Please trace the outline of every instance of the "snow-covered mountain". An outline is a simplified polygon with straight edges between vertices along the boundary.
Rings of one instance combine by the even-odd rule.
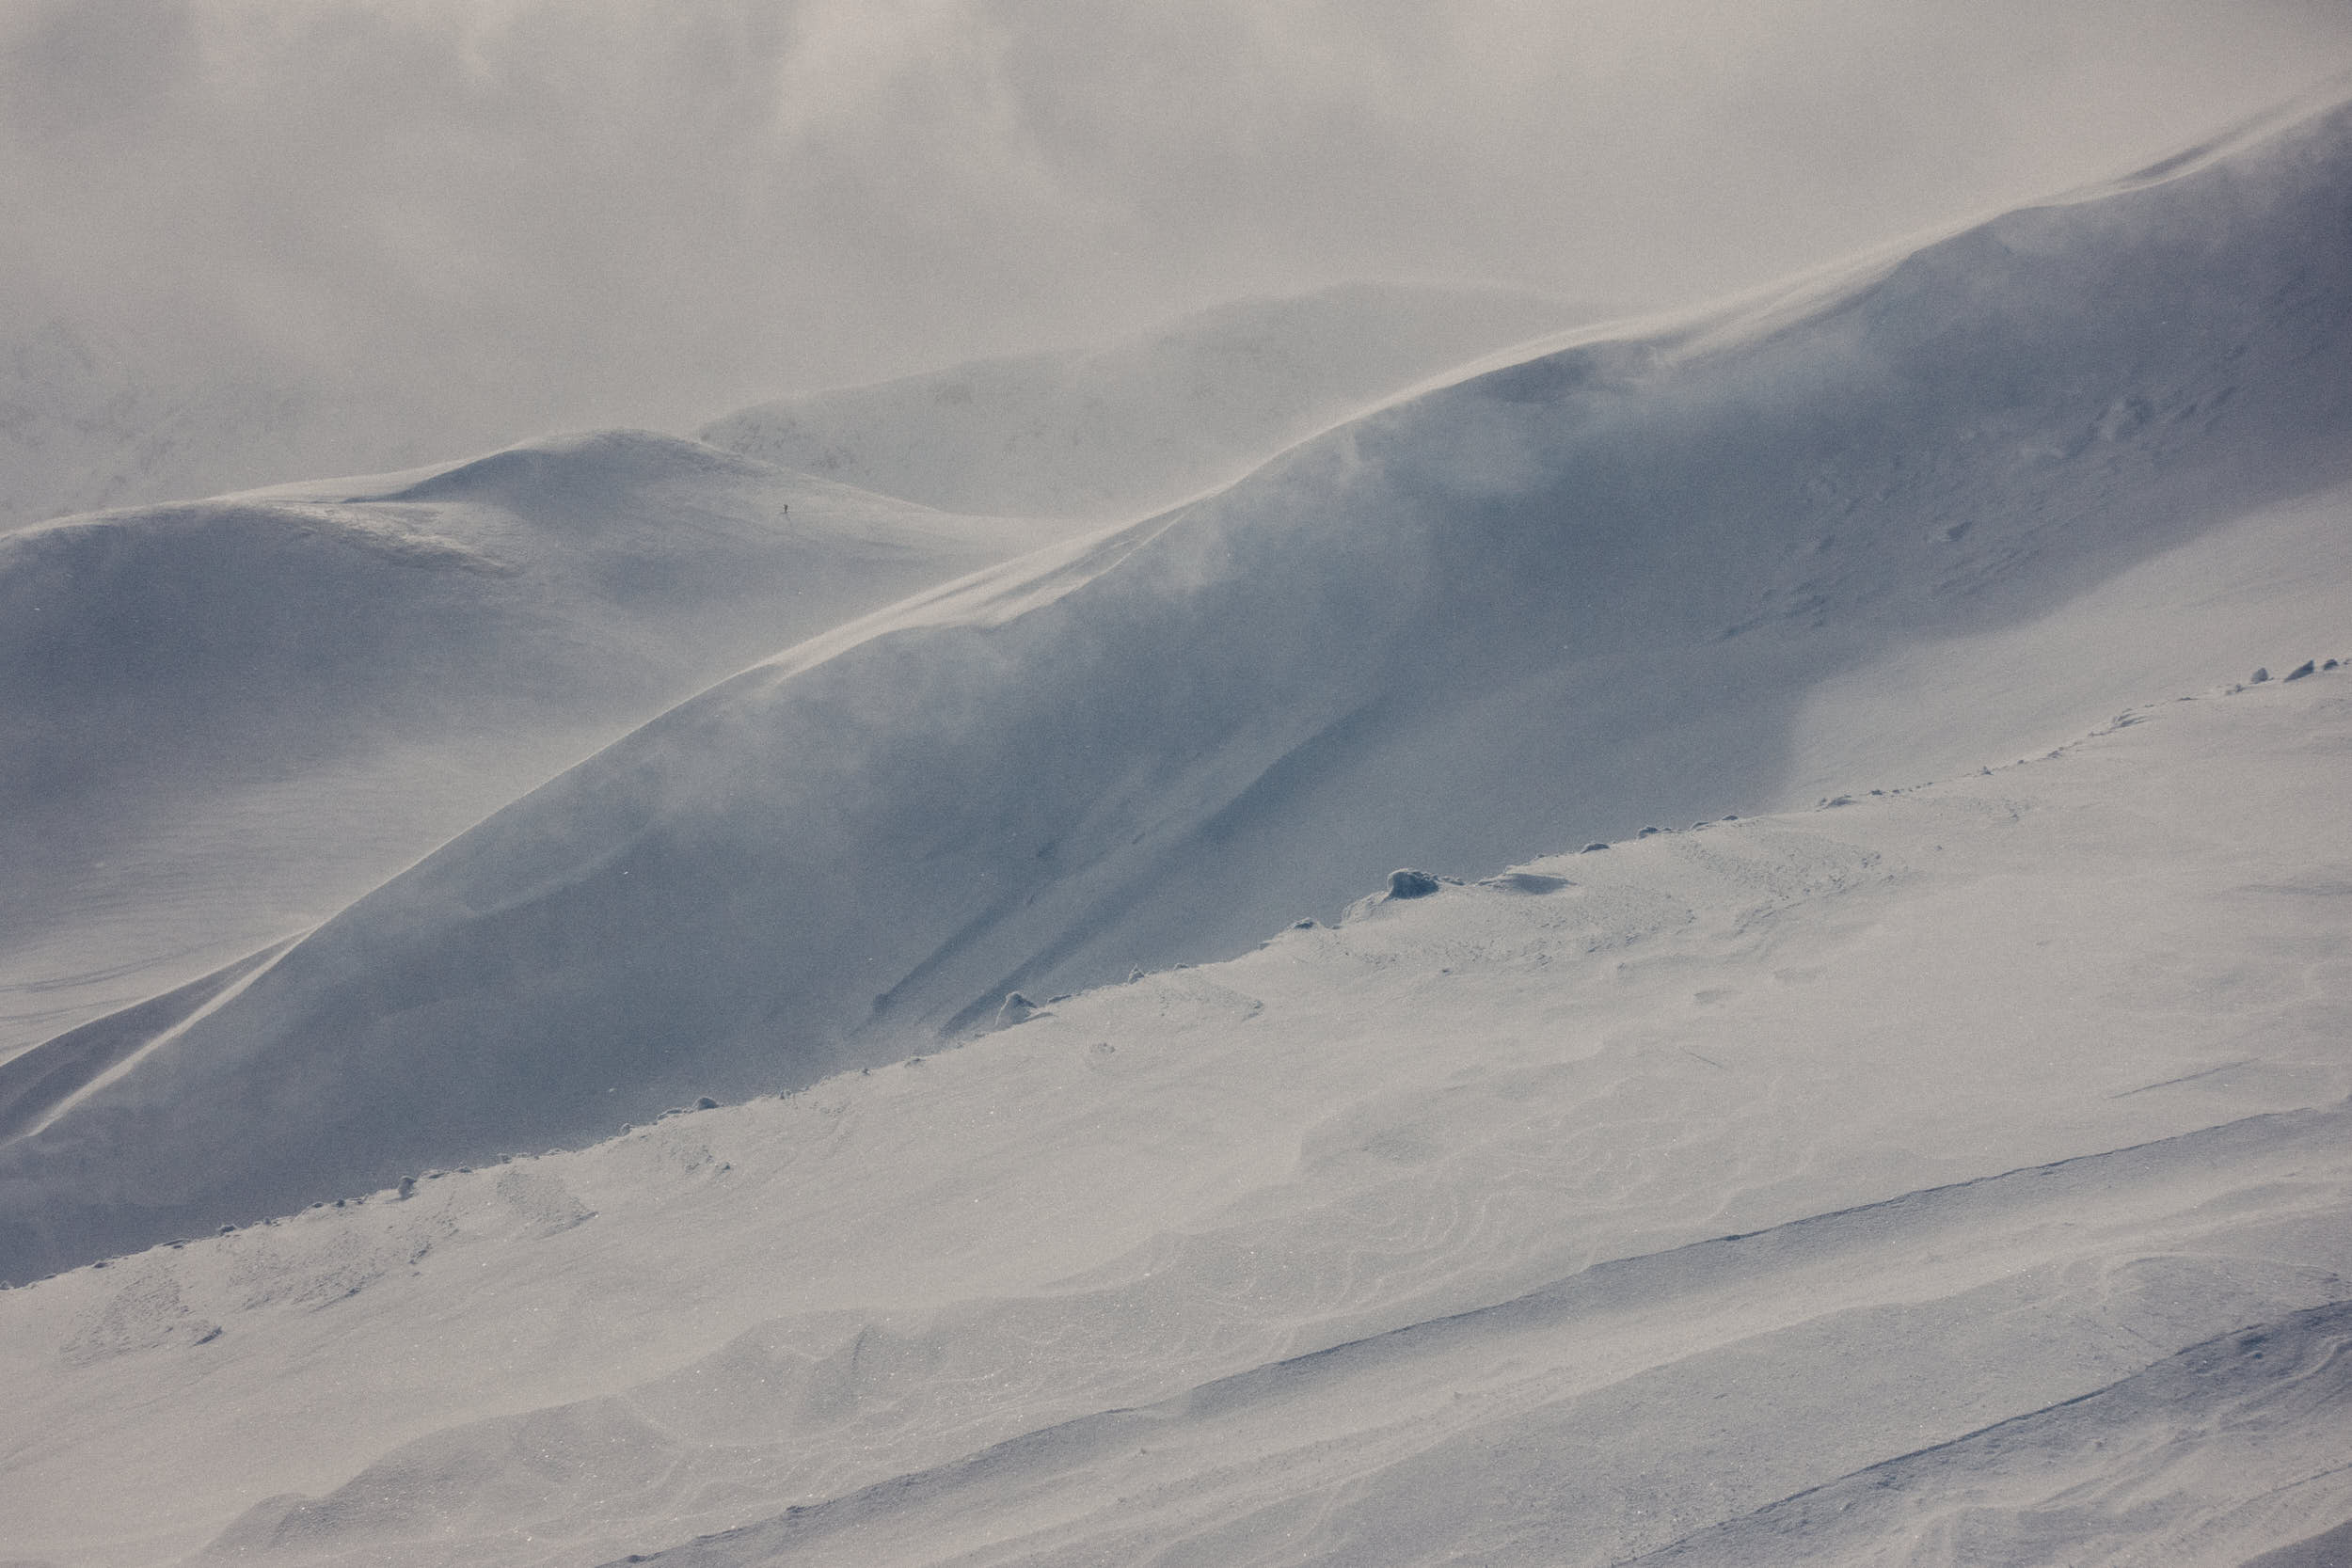
[[[451,836],[686,695],[787,642],[1036,545],[1057,531],[1031,523],[951,516],[671,437],[611,431],[547,440],[407,474],[294,485],[207,501],[64,519],[0,533],[0,1053],[204,972],[314,923]]]
[[[1519,291],[1351,284],[1288,298],[1242,302],[1180,321],[1159,333],[1097,350],[990,359],[869,386],[802,394],[740,410],[702,428],[700,439],[726,449],[955,511],[1126,520],[1231,481],[1281,450],[1419,381],[1476,357],[1591,318],[1591,309]]]
[[[440,849],[219,997],[124,1031],[136,1063],[0,1150],[0,1234],[14,1276],[364,1189],[421,1169],[591,1138],[702,1095],[733,1099],[924,1051],[987,1022],[1015,988],[1034,998],[1243,949],[1302,915],[1329,916],[1399,863],[1480,875],[1539,849],[1796,802],[1821,782],[1894,786],[2052,743],[2100,715],[2240,662],[2254,637],[2308,636],[2344,618],[2344,483],[2352,456],[2352,109],[2341,105],[2201,149],[2133,179],[1963,229],[1934,243],[1687,319],[1584,332],[1311,439],[1215,497],[1055,550],[785,654],[689,702]]]

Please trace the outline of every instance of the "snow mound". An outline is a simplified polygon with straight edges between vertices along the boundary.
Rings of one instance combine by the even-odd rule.
[[[1234,478],[1282,449],[1419,381],[1492,351],[1568,326],[1593,313],[1555,299],[1516,292],[1357,284],[1290,298],[1232,304],[1177,323],[1157,335],[1104,350],[985,360],[871,386],[803,394],[746,408],[702,428],[699,436],[714,445],[955,511],[1116,519],[1173,504]]]
[[[2340,554],[2352,440],[2352,109],[2337,107],[2167,179],[1993,219],[1899,260],[1631,336],[1604,333],[1400,404],[1292,450],[1225,492],[748,671],[673,710],[360,900],[126,1073],[0,1151],[0,1236],[15,1275],[382,1182],[417,1166],[591,1137],[701,1092],[732,1099],[915,1052],[986,1022],[1010,990],[1047,996],[1148,968],[1244,951],[1306,910],[1335,911],[1401,863],[1476,873],[1597,833],[1637,853],[1636,828],[1779,804],[1804,769],[1882,754],[1882,719],[1823,711],[1818,694],[1925,647],[1963,648],[1899,724],[1997,762],[2022,733],[1982,691],[2025,649],[2026,679],[2084,668],[2076,726],[2215,667],[2244,668],[2249,641],[2346,614],[2345,581],[2265,557],[2230,614],[2182,622],[2228,645],[2161,634],[2120,663],[2072,633],[2119,583],[2161,580],[2169,556],[2255,531],[2276,548]]]

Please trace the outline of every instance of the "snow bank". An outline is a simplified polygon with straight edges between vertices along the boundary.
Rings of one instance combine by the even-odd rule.
[[[1306,912],[1330,913],[1400,864],[1474,876],[1535,850],[1781,802],[1801,718],[1811,767],[1871,743],[1809,704],[1824,684],[1930,641],[2021,628],[2265,503],[2315,492],[2352,469],[2352,110],[2337,108],[2167,174],[1992,220],[1889,263],[1634,337],[1603,334],[1394,406],[1293,450],[1229,490],[1049,563],[1025,595],[1015,574],[735,678],[672,711],[358,902],[135,1069],[0,1153],[0,1235],[17,1275],[499,1150],[586,1139],[704,1092],[730,1099],[910,1053],[993,1018],[1009,990],[1037,999],[1148,968],[1239,951]],[[2343,583],[2278,575],[2273,602],[2342,604]],[[1995,705],[1958,702],[1983,749],[2014,742]],[[2225,661],[2180,641],[2176,668]],[[2145,691],[2103,691],[2086,721]],[[2204,627],[2243,641],[2253,626],[2226,617]]]

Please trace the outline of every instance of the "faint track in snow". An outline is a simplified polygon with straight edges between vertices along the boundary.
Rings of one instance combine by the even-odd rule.
[[[1350,1489],[1480,1427],[1397,1410],[1350,1427],[1351,1392],[1368,1378],[1386,1389],[1443,1379],[1445,1358],[1585,1328],[1638,1335],[1644,1320],[1669,1315],[1686,1326],[1711,1295],[1725,1298],[1715,1333],[1678,1334],[1658,1349],[1674,1364],[1809,1323],[1931,1291],[1963,1293],[1979,1282],[1904,1267],[1920,1254],[1943,1257],[1984,1239],[2074,1223],[2109,1202],[2130,1210],[2172,1202],[2190,1209],[2214,1183],[2263,1180],[2262,1166],[2290,1167],[2345,1144],[2352,1105],[2250,1117],[2168,1138],[1935,1187],[1655,1253],[1603,1262],[1505,1302],[1419,1323],[1236,1373],[1145,1406],[1104,1411],[1033,1431],[962,1457],[637,1560],[691,1566],[787,1561],[827,1549],[900,1560],[863,1532],[938,1539],[910,1514],[985,1507],[982,1497],[1030,1504],[1059,1482],[1090,1491],[1086,1474],[1141,1449],[1165,1450],[1184,1436],[1216,1453],[1219,1424],[1246,1442],[1285,1416],[1296,1421],[1254,1465],[1224,1452],[1209,1489],[1247,1491],[1261,1469],[1281,1470],[1291,1495]],[[2015,1412],[1856,1469],[1867,1475],[2107,1396],[2198,1352],[2175,1343],[2130,1370],[2029,1411]],[[1082,1561],[1071,1523],[1032,1543],[1011,1540],[924,1560],[984,1563]],[[1534,1389],[1481,1397],[1485,1424],[1535,1415],[1591,1392]],[[2352,1304],[2328,1299],[2302,1307],[2294,1322],[2352,1338]],[[1989,1276],[2022,1263],[1994,1245],[1973,1267]],[[1602,1388],[1648,1374],[1657,1358],[1613,1370]],[[1844,1485],[1844,1471],[1765,1507]],[[1224,1520],[1249,1512],[1226,1497],[1206,1511]],[[1072,1518],[1100,1511],[1093,1497],[1059,1505]],[[1859,1261],[1870,1275],[1859,1288],[1840,1277]],[[1159,1480],[1163,1492],[1187,1494],[1183,1480]],[[1317,1401],[1336,1408],[1320,1423],[1312,1418]],[[1280,1555],[1248,1561],[1327,1560]]]

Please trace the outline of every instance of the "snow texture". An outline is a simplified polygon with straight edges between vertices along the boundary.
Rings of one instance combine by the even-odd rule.
[[[2352,855],[2337,800],[2352,736],[2352,690],[2338,677],[2152,704],[2051,755],[1815,812],[1750,818],[1517,868],[1553,892],[1453,886],[1339,927],[1289,932],[1244,958],[1101,989],[956,1050],[746,1104],[662,1118],[583,1151],[410,1174],[407,1184],[0,1292],[0,1510],[12,1549],[59,1563],[589,1564],[646,1553],[674,1563],[1397,1564],[2239,1562],[2328,1532],[2352,1514],[2344,1312],[2352,1258],[2352,1061],[2344,1053]]]
[[[387,1181],[405,1169],[591,1138],[702,1091],[733,1100],[921,1051],[989,1022],[1011,990],[1036,996],[1243,950],[1304,910],[1334,911],[1399,863],[1480,872],[1545,844],[1788,800],[1786,780],[1879,745],[1807,705],[1824,685],[1941,639],[1998,640],[2217,531],[2352,473],[2352,111],[2339,106],[2103,190],[2019,212],[1784,293],[1634,332],[1606,330],[1389,408],[1298,447],[1217,496],[1005,568],[756,666],[662,716],[365,896],[121,1073],[0,1151],[0,1261],[13,1276]],[[1947,748],[2014,744],[2012,721],[1912,715]],[[2278,615],[2342,614],[2341,578],[2292,578]],[[2140,672],[2208,667],[2210,652],[2155,633]],[[2312,550],[2342,538],[2342,499],[2320,502]],[[2082,722],[2119,699],[2094,689]]]
[[[535,445],[452,468],[0,535],[83,564],[0,578],[27,605],[70,590],[80,642],[33,625],[45,677],[170,722],[156,668],[107,684],[142,618],[174,630],[202,729],[236,732],[322,657],[376,716],[350,728],[313,692],[322,752],[396,730],[605,721],[761,623],[763,582],[831,582],[787,646],[640,725],[289,942],[255,941],[0,1065],[1,1561],[63,1568],[589,1568],[589,1564],[1582,1568],[1586,1563],[2310,1567],[2342,1560],[2352,1522],[2352,103],[2237,132],[2139,174],[1689,317],[1587,329],[1498,357],[1292,448],[1222,492],[940,580],[946,558],[995,525],[825,486],[704,446],[620,434]],[[119,757],[96,739],[9,758],[66,836],[129,846],[108,793],[186,789],[161,752]],[[882,546],[932,586],[853,620]],[[622,504],[656,473],[736,508]],[[309,818],[348,821],[349,797],[318,784]],[[228,608],[170,598],[182,572]]]
[[[1350,285],[1285,299],[1234,305],[1179,322],[1159,335],[1102,350],[978,361],[938,372],[770,402],[723,418],[697,433],[713,445],[953,511],[1124,521],[1228,483],[1287,447],[1426,378],[1489,352],[1568,326],[1595,312],[1543,296],[1502,291]]]
[[[1058,531],[1025,522],[948,516],[667,436],[618,431],[548,439],[417,473],[294,485],[208,501],[69,518],[0,534],[0,1054],[233,959],[319,920],[452,835],[688,694],[791,641],[1034,546]]]

